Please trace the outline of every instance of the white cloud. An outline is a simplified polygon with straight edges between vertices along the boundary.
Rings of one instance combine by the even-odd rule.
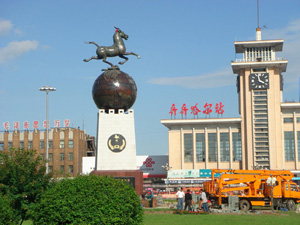
[[[284,39],[284,45],[282,53],[278,53],[276,54],[282,56],[289,61],[287,68],[287,72],[283,74],[285,83],[294,88],[298,88],[298,81],[300,73],[299,65],[300,53],[300,19],[292,21],[285,27],[280,29],[262,29],[262,40],[279,39]],[[228,68],[223,70],[214,72],[210,74],[207,74],[195,76],[169,77],[164,77],[152,79],[147,82],[153,84],[162,85],[179,86],[187,88],[209,88],[233,85],[235,81],[233,77],[234,75],[231,69]]]
[[[13,26],[14,25],[10,22],[12,21],[6,20],[4,20],[0,18],[0,35],[4,35],[9,34]]]
[[[1,49],[0,50],[0,64],[3,64],[18,57],[19,57],[25,53],[26,53],[37,48],[39,44],[38,41],[34,40],[33,41],[29,40],[25,40],[27,41],[19,41],[21,42],[15,41],[11,42],[5,47]]]
[[[273,29],[263,30],[262,33],[263,39],[284,39],[284,42],[283,51],[281,54],[281,56],[289,61],[286,73],[283,73],[285,83],[294,83],[293,87],[298,88],[298,81],[300,73],[299,67],[300,51],[300,19],[296,19],[298,20],[291,21],[286,27],[280,29],[276,29],[272,30]]]
[[[212,73],[196,76],[171,77],[167,77],[155,78],[148,81],[149,83],[153,84],[162,85],[181,86],[181,87],[194,89],[199,88],[211,88],[224,86],[233,85],[235,82],[235,76],[232,71],[230,67],[225,69]]]

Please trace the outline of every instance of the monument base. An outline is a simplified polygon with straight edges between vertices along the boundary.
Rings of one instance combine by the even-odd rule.
[[[95,170],[91,172],[91,174],[95,174],[97,176],[111,176],[115,178],[115,179],[119,179],[125,181],[134,188],[137,194],[140,195],[143,193],[143,172],[139,170]]]

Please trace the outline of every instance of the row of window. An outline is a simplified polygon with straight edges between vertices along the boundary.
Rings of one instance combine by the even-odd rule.
[[[229,162],[230,158],[230,154],[229,133],[225,132],[226,133],[220,133],[220,161],[225,162]],[[217,146],[218,146],[217,139],[217,133],[208,133],[208,162],[217,162],[218,157],[218,153]],[[196,133],[196,162],[205,162],[205,154],[206,150],[205,137],[205,133]],[[232,132],[232,149],[233,161],[241,161],[242,159],[241,136],[239,132]],[[193,162],[193,135],[190,133],[184,133],[184,162]]]
[[[287,117],[289,118],[284,118],[284,123],[293,123],[293,118],[291,117]],[[300,117],[296,117],[296,122],[299,123],[300,123]]]
[[[68,168],[68,173],[73,173],[73,165],[69,165]],[[65,172],[65,168],[64,165],[60,165],[60,169],[59,172],[64,173]],[[49,172],[53,172],[53,166],[48,166],[48,168]]]
[[[53,160],[53,153],[48,153],[48,161],[52,162]],[[70,152],[68,154],[68,159],[69,161],[73,161],[73,154],[74,153]],[[65,159],[65,155],[64,153],[60,153],[60,161],[64,161]],[[39,155],[41,156],[44,161],[45,158],[43,153]]]
[[[60,142],[59,148],[65,148],[65,142],[66,141],[62,140]],[[73,148],[74,144],[73,146],[73,140],[69,140],[68,143],[68,148]],[[45,141],[40,141],[40,149],[44,149],[45,145]],[[28,149],[33,149],[33,145],[32,141],[29,141],[28,144]],[[0,142],[0,150],[4,150],[4,142]],[[24,142],[22,140],[20,143],[20,148],[25,148]],[[13,143],[12,142],[8,142],[8,148],[12,148],[13,147]],[[49,141],[49,148],[53,148],[53,141]]]

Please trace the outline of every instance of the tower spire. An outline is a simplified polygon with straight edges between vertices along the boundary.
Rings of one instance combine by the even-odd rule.
[[[259,26],[259,0],[257,0],[257,23],[256,34],[256,38],[257,42],[259,40],[261,40],[261,28]]]

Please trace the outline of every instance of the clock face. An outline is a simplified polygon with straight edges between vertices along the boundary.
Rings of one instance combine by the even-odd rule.
[[[251,73],[249,77],[250,89],[268,89],[269,87],[269,73],[253,73],[252,75]]]

